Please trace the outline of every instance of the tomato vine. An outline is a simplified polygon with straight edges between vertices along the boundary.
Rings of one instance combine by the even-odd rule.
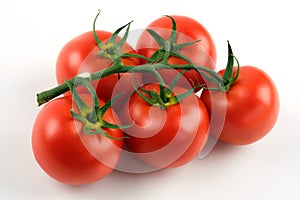
[[[158,95],[156,91],[151,91],[139,88],[133,84],[136,92],[147,102],[152,105],[157,105],[163,108],[177,104],[192,93],[194,92],[195,87],[201,87],[207,90],[217,90],[225,92],[229,90],[230,86],[237,80],[239,73],[233,76],[233,69],[234,61],[238,61],[233,54],[232,49],[228,41],[228,58],[226,70],[222,77],[213,70],[202,66],[197,66],[187,57],[179,53],[179,50],[184,47],[200,41],[200,40],[178,44],[175,44],[176,33],[176,21],[170,16],[165,16],[171,19],[172,23],[172,31],[168,40],[164,39],[153,30],[147,29],[150,34],[157,42],[161,47],[149,58],[139,54],[131,53],[122,53],[121,50],[127,39],[132,21],[117,29],[105,43],[100,40],[96,33],[96,21],[100,13],[100,10],[94,19],[93,28],[94,38],[98,45],[99,51],[98,56],[109,59],[113,62],[111,66],[93,73],[89,73],[87,72],[80,74],[49,90],[43,91],[37,94],[37,99],[38,105],[44,104],[56,97],[70,90],[75,98],[75,100],[79,106],[84,106],[74,88],[80,85],[87,87],[94,99],[95,108],[92,108],[91,113],[95,112],[95,110],[101,111],[97,101],[96,95],[89,83],[89,82],[107,77],[113,74],[128,73],[152,73],[156,78],[161,89]],[[189,70],[195,70],[209,83],[213,83],[213,88],[203,84],[196,84],[191,87],[193,88],[188,90],[184,93],[176,96],[172,96],[172,91],[176,83],[181,76]],[[167,87],[162,77],[158,71],[162,69],[169,69],[182,70]],[[121,59],[122,57],[138,58],[146,60],[146,63],[135,67],[124,65]],[[171,55],[182,59],[188,62],[187,64],[170,64],[167,60]],[[86,121],[87,116],[83,117],[87,113],[81,113],[81,115],[72,113],[74,117],[82,121]],[[116,39],[118,35],[126,27],[125,35],[118,43]],[[102,122],[101,126],[113,128],[113,126]],[[97,131],[104,134],[99,128]],[[84,129],[88,132],[91,132],[91,130]],[[90,125],[85,127],[92,127]],[[143,93],[147,94],[146,97]]]

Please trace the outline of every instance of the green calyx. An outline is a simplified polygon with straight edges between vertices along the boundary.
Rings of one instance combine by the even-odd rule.
[[[93,87],[89,83],[85,78],[77,77],[75,81],[66,81],[67,84],[72,94],[72,96],[78,108],[78,114],[72,108],[71,113],[73,118],[79,120],[83,125],[83,132],[86,134],[101,134],[108,138],[117,140],[124,139],[122,138],[117,138],[110,135],[106,133],[105,128],[118,129],[122,129],[130,127],[128,126],[121,126],[114,124],[112,124],[104,120],[103,117],[106,112],[111,106],[122,94],[116,96],[101,107],[101,106],[96,93]],[[75,89],[78,84],[79,85],[85,86],[88,90],[90,92],[93,104],[91,107],[86,104]]]
[[[189,90],[181,94],[177,95],[173,95],[172,90],[169,88],[171,87],[163,86],[165,87],[160,87],[160,91],[156,91],[153,87],[153,90],[147,90],[144,88],[143,87],[135,88],[135,91],[148,103],[152,106],[158,106],[162,108],[163,109],[167,108],[173,105],[175,105],[179,103],[185,98],[191,94],[192,94],[194,90],[192,89]]]
[[[134,21],[132,21],[121,27],[117,29],[107,41],[103,42],[100,39],[97,34],[96,29],[96,22],[100,14],[100,10],[99,10],[94,20],[93,25],[93,32],[94,38],[98,45],[99,50],[98,55],[99,57],[106,58],[110,60],[115,63],[116,62],[122,63],[121,58],[129,57],[136,58],[140,58],[148,60],[149,59],[145,57],[137,54],[129,53],[124,53],[123,54],[122,49],[124,45],[125,44],[129,34],[130,24]],[[124,36],[118,41],[117,42],[118,35],[125,27],[126,29]]]
[[[100,57],[109,59],[113,62],[114,62],[122,57],[122,53],[121,50],[123,46],[127,39],[130,26],[130,22],[116,30],[112,35],[105,43],[101,41],[97,34],[96,29],[96,22],[100,14],[100,10],[99,10],[94,20],[93,26],[93,30],[94,38],[97,43],[100,50],[98,53],[98,54]],[[117,40],[118,34],[126,27],[127,27],[126,32],[123,38],[118,42]]]
[[[145,101],[152,106],[158,106],[164,109],[177,104],[181,102],[182,100],[190,95],[194,92],[194,88],[192,88],[183,93],[176,95],[174,95],[173,91],[176,84],[179,79],[187,70],[183,70],[176,76],[168,86],[161,82],[159,84],[159,91],[156,91],[154,87],[151,91],[146,89],[142,86],[138,88],[133,84],[135,83],[132,84],[135,90],[139,95]]]
[[[151,63],[156,63],[161,62],[167,64],[168,62],[168,58],[171,56],[183,59],[189,63],[193,62],[188,58],[180,53],[179,50],[183,48],[184,47],[189,46],[200,41],[201,40],[197,40],[189,42],[178,44],[176,42],[177,32],[177,28],[175,20],[171,16],[165,15],[170,18],[172,22],[172,29],[171,31],[170,38],[166,40],[153,30],[147,28],[147,32],[153,37],[160,47],[157,51],[155,51],[153,55],[149,58],[148,62]]]

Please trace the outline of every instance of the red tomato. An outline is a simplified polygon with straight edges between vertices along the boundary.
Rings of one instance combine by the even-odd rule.
[[[158,106],[152,106],[139,96],[138,93],[134,93],[129,102],[129,106],[124,108],[122,118],[123,122],[127,124],[134,122],[133,126],[124,130],[129,138],[124,141],[129,151],[134,153],[141,159],[152,166],[160,168],[168,167],[168,168],[181,166],[189,162],[199,153],[206,142],[208,136],[209,124],[209,118],[205,107],[201,100],[194,94],[192,94],[177,104],[168,107],[164,109]],[[143,88],[154,91],[160,91],[158,84],[146,84]],[[173,91],[175,95],[177,95],[187,91],[185,88],[175,87]]]
[[[204,26],[195,20],[189,17],[183,16],[177,16],[175,15],[171,17],[175,20],[177,27],[177,31],[176,44],[178,44],[200,40],[202,40],[196,43],[182,48],[179,52],[180,53],[190,59],[193,63],[197,65],[206,67],[210,69],[215,69],[216,57],[216,50],[214,42],[211,36]],[[160,48],[158,44],[149,33],[145,29],[142,33],[137,42],[136,49],[138,53],[147,57],[150,58],[155,51]],[[154,21],[147,26],[147,29],[151,29],[158,33],[161,37],[167,40],[170,36],[172,28],[172,20],[168,17],[163,17]],[[192,70],[185,73],[184,76],[192,85],[197,85],[198,81],[204,83],[203,79],[198,72]],[[168,63],[176,65],[187,64],[183,59],[171,56],[168,60]],[[161,74],[163,75],[163,78],[169,80],[173,78],[176,74],[170,76],[170,71],[166,70],[161,70]],[[153,78],[146,77],[148,83],[153,81]]]
[[[102,58],[96,54],[100,51],[94,38],[92,31],[81,34],[67,43],[62,49],[58,57],[56,65],[56,74],[57,82],[60,84],[64,82],[64,80],[68,80],[79,74],[84,72],[88,72],[92,73],[106,68],[112,65],[112,61],[107,58]],[[99,97],[105,101],[111,100],[111,95],[115,85],[118,80],[118,74],[113,74],[98,81],[94,81],[93,85],[96,87],[97,93]],[[131,66],[135,66],[140,64],[140,60],[136,58],[123,58],[122,61],[124,65]],[[122,87],[123,87],[125,92],[129,88],[131,88],[131,79],[129,74],[121,74],[122,76],[124,75]],[[104,43],[111,37],[112,33],[98,30],[97,34],[100,40]],[[130,45],[125,43],[121,51],[125,53],[135,53],[134,49]],[[118,42],[120,39],[118,37]],[[139,75],[136,76],[139,78]]]
[[[224,99],[221,91],[212,91],[204,90],[201,96],[202,100],[206,106],[210,115],[214,112],[218,113],[226,111],[225,121],[219,120],[219,124],[224,122],[223,128],[218,139],[226,143],[241,145],[254,143],[264,137],[273,127],[277,121],[279,110],[279,98],[277,90],[271,78],[263,71],[253,66],[244,66],[240,68],[240,73],[237,80],[226,93]],[[211,125],[211,131],[213,135],[218,135],[220,134],[214,131],[214,125]],[[221,76],[224,74],[224,70],[220,71]],[[234,68],[234,73],[236,73],[237,67]]]
[[[72,107],[72,96],[66,96],[54,100],[45,105],[37,116],[32,132],[32,146],[35,158],[40,166],[48,175],[61,182],[73,185],[80,185],[94,182],[110,174],[117,163],[119,159],[123,144],[123,140],[115,140],[109,139],[99,134],[87,135],[82,132],[82,123],[76,120],[71,116],[70,111]],[[105,120],[111,123],[117,123],[113,115],[113,111],[110,109],[104,114],[104,120]],[[115,137],[123,137],[123,132],[119,129],[106,129],[107,133]],[[93,145],[97,147],[97,153],[88,151],[85,144]],[[88,95],[83,95],[82,97],[85,102],[92,102]],[[103,105],[102,101],[99,102]]]

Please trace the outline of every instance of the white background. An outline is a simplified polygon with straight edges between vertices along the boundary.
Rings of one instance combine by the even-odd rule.
[[[300,37],[299,24],[299,5],[296,0],[266,1],[261,0],[243,1],[234,0],[220,1],[207,0],[203,1],[181,1],[164,1],[160,0],[144,1],[70,1],[54,0],[50,1],[18,0],[0,2],[0,89],[1,93],[0,104],[1,117],[0,135],[0,199],[7,199],[136,199],[281,199],[296,199],[300,197],[300,150],[299,113],[300,109],[299,80],[298,82]],[[31,130],[36,116],[39,110],[35,100],[36,93],[56,85],[55,78],[55,64],[58,53],[64,44],[75,36],[91,29],[93,19],[99,8],[103,11],[97,25],[98,29],[112,31],[134,19],[132,29],[142,29],[155,19],[167,14],[187,15],[198,20],[207,28],[213,37],[217,46],[218,58],[218,69],[225,67],[227,54],[227,39],[231,42],[234,52],[242,65],[255,65],[266,71],[273,79],[277,86],[280,95],[281,107],[278,122],[269,135],[257,143],[246,146],[231,146],[223,144],[217,144],[211,153],[202,160],[197,159],[184,167],[138,175],[115,172],[97,183],[80,187],[69,186],[56,182],[42,171],[34,160],[31,147]]]

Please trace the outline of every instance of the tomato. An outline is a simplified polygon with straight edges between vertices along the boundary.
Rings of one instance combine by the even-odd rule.
[[[109,139],[100,134],[85,135],[82,131],[82,123],[76,120],[71,116],[70,111],[72,107],[72,96],[64,96],[50,102],[42,108],[37,117],[32,132],[32,146],[35,158],[40,166],[48,175],[61,182],[66,184],[79,185],[91,183],[101,179],[110,174],[116,165],[119,159],[123,144],[123,140],[117,140]],[[113,112],[110,108],[104,115],[103,119],[111,123],[117,123],[115,116],[113,118]],[[123,136],[123,132],[119,129],[105,129],[106,132],[112,136],[119,138]],[[82,95],[83,100],[91,104],[91,99],[86,95]],[[92,152],[87,149],[92,149],[91,146],[97,147],[97,151]],[[101,100],[100,104],[104,104]]]
[[[225,120],[219,120],[219,123],[224,123],[223,127],[220,134],[214,131],[214,125],[211,125],[211,129],[212,135],[217,135],[220,141],[231,144],[242,145],[254,143],[264,137],[273,127],[277,121],[279,110],[279,98],[277,90],[271,78],[263,71],[253,66],[244,66],[240,68],[240,73],[238,78],[226,93],[224,99],[221,91],[214,91],[204,90],[200,97],[206,106],[210,115],[214,112],[218,113],[226,111]],[[219,72],[222,76],[224,73],[224,69]],[[234,74],[237,70],[237,67],[234,68]]]
[[[125,145],[128,151],[133,153],[139,158],[151,166],[159,168],[170,168],[182,166],[192,160],[201,150],[207,141],[209,126],[209,118],[205,107],[201,100],[193,93],[179,103],[162,109],[160,106],[153,106],[148,103],[136,92],[135,92],[130,99],[128,106],[124,108],[120,119],[126,124],[135,123],[129,128],[124,130],[128,137],[125,140]],[[141,86],[145,89],[153,91],[160,91],[158,84],[148,84]],[[187,91],[186,89],[175,86],[173,91],[174,95],[177,95]]]
[[[60,84],[83,72],[88,72],[92,73],[106,68],[111,66],[112,62],[110,59],[101,57],[98,55],[99,51],[98,45],[95,39],[92,31],[81,34],[74,38],[67,43],[61,50],[57,59],[56,68],[56,74],[57,82]],[[118,80],[118,74],[113,74],[98,81],[94,81],[93,84],[97,91],[98,96],[105,101],[110,100],[113,89]],[[100,30],[96,31],[96,33],[100,40],[104,43],[112,36],[112,33]],[[135,66],[140,64],[140,60],[136,58],[122,58],[123,64],[129,66]],[[126,76],[123,78],[124,82],[122,84],[125,92],[129,88],[131,88],[131,79],[129,75],[120,74]],[[125,43],[121,50],[122,52],[127,53],[135,53],[134,49],[127,43]],[[118,37],[117,42],[121,39]],[[139,78],[139,75],[136,76]]]
[[[210,34],[203,25],[194,19],[189,17],[183,16],[179,16],[175,15],[171,17],[175,20],[177,27],[177,34],[175,43],[178,44],[200,40],[200,41],[188,46],[184,47],[178,52],[190,59],[193,63],[197,65],[206,67],[210,69],[215,69],[216,57],[216,50],[214,42]],[[160,48],[158,44],[154,38],[145,30],[141,34],[136,45],[136,49],[138,53],[147,57],[150,58],[156,50]],[[147,29],[153,30],[166,40],[170,38],[172,27],[172,20],[168,17],[163,17],[154,21],[147,26]],[[192,70],[185,73],[184,76],[190,83],[192,86],[197,84],[199,82],[204,83],[203,79],[196,70]],[[177,57],[171,56],[168,60],[169,63],[175,65],[187,64],[188,62],[182,59]],[[162,74],[164,79],[172,79],[177,74],[170,75],[170,71],[166,70],[160,70],[161,74]],[[148,83],[153,81],[154,79],[148,76],[144,77]],[[185,85],[179,85],[183,87]]]

